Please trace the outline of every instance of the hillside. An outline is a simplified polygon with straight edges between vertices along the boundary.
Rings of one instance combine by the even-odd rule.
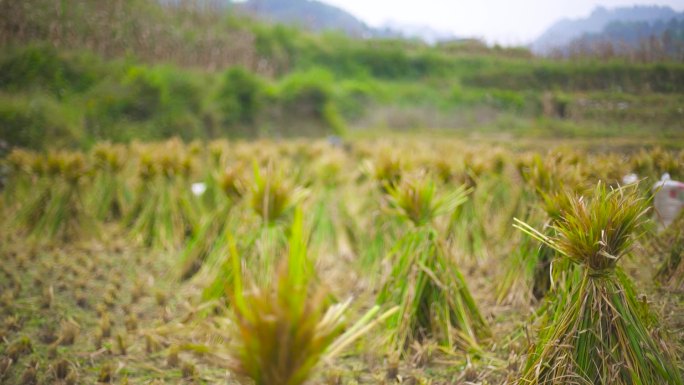
[[[349,13],[337,7],[314,0],[248,0],[248,1],[232,3],[233,9],[265,21],[283,23],[298,26],[313,31],[335,30],[343,32],[351,36],[360,37],[376,34],[374,30]]]
[[[637,26],[645,24],[650,25],[658,22],[665,23],[673,19],[684,19],[684,12],[677,12],[670,7],[648,6],[634,6],[609,9],[598,7],[588,17],[579,19],[564,19],[555,23],[530,45],[532,51],[538,54],[546,54],[558,49],[563,49],[575,40],[587,34],[602,34],[611,23],[619,23],[623,26]],[[605,37],[615,37],[609,33]]]
[[[313,32],[330,31],[337,31],[342,32],[351,37],[398,38],[419,39],[431,44],[442,41],[453,40],[457,38],[451,33],[433,28],[427,25],[418,25],[393,21],[388,21],[380,27],[371,27],[345,10],[320,1],[312,0],[249,0],[242,2],[228,2],[237,11],[260,20],[273,23],[280,23],[297,26]]]
[[[673,18],[668,21],[660,20],[653,22],[611,22],[599,33],[586,34],[574,40],[556,53],[565,56],[600,56],[607,58],[617,55],[650,62],[667,60],[684,61],[684,18],[677,19]]]
[[[464,135],[492,134],[585,137],[625,135],[678,138],[684,133],[684,65],[680,63],[639,63],[617,57],[610,60],[555,60],[533,57],[527,49],[490,47],[476,41],[454,41],[431,45],[415,40],[368,38],[355,40],[341,33],[317,34],[301,29],[240,17],[233,12],[165,5],[153,0],[134,0],[118,3],[73,0],[64,10],[49,6],[53,0],[32,0],[22,3],[1,3],[0,33],[0,136],[11,145],[39,148],[49,145],[88,146],[99,140],[122,142],[178,137],[190,141],[195,139],[341,135],[373,131],[442,130]]]

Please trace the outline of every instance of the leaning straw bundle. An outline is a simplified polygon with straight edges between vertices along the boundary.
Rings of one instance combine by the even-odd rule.
[[[554,224],[555,235],[548,237],[520,221],[517,227],[553,248],[564,258],[583,267],[582,281],[567,294],[567,305],[550,307],[549,324],[541,330],[537,344],[532,349],[517,384],[682,384],[681,376],[665,346],[648,330],[643,307],[637,300],[629,278],[621,272],[617,263],[630,249],[634,241],[634,235],[645,219],[647,200],[639,197],[636,185],[610,190],[603,184],[598,184],[590,200],[571,195],[568,208]]]

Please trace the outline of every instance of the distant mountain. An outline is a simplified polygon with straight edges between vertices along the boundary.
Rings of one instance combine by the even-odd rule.
[[[340,8],[315,0],[157,0],[162,4],[175,6],[184,5],[203,8],[207,7],[217,10],[228,10],[268,22],[294,25],[311,31],[318,32],[326,30],[334,30],[343,32],[351,36],[358,37],[372,35],[376,32],[362,21]]]
[[[396,22],[389,22],[378,28],[373,28],[343,9],[318,0],[194,0],[191,4],[219,9],[229,9],[237,13],[246,15],[267,22],[294,25],[314,32],[329,31],[340,31],[352,37],[368,37],[420,39],[428,43],[435,43],[456,38],[453,34],[421,25],[414,25]],[[173,5],[180,5],[184,0],[157,0],[164,4]]]
[[[321,1],[311,0],[248,0],[246,1],[233,1],[233,8],[237,10],[262,20],[296,25],[314,31],[334,30],[341,31],[352,37],[375,37],[419,39],[431,44],[442,41],[457,39],[452,33],[441,31],[425,25],[416,25],[397,22],[387,22],[382,27],[376,28],[371,27],[344,10]]]
[[[599,33],[586,34],[572,41],[565,49],[565,56],[581,55],[585,56],[590,55],[607,57],[616,55],[636,57],[643,61],[657,61],[667,59],[673,59],[679,61],[684,61],[684,17],[670,19],[669,21],[659,20],[652,22],[611,22]]]
[[[249,0],[232,2],[234,9],[265,21],[296,25],[312,31],[334,30],[341,31],[351,36],[359,37],[373,35],[373,29],[349,13],[337,7],[315,0]]]
[[[684,19],[684,12],[677,12],[670,7],[652,6],[636,6],[611,9],[599,7],[594,10],[589,17],[580,19],[564,19],[554,24],[548,29],[536,40],[531,45],[532,51],[537,54],[547,54],[555,50],[564,49],[573,42],[588,35],[602,35],[607,27],[611,26],[613,33],[606,34],[605,38],[615,37],[615,30],[620,30],[624,32],[629,29],[638,28],[657,23],[666,23],[672,20]]]

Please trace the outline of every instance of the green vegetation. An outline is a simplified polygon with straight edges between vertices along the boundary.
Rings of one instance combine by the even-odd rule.
[[[313,34],[291,27],[264,24],[193,3],[132,0],[110,2],[31,0],[0,3],[0,229],[0,383],[346,384],[557,383],[680,385],[683,365],[681,219],[660,234],[647,214],[654,181],[667,171],[674,179],[684,178],[684,64],[672,61],[640,64],[618,58],[603,62],[589,57],[561,61],[534,57],[524,48],[489,47],[474,40],[431,44],[399,39],[353,39],[334,33]],[[633,172],[645,180],[622,187],[623,177]]]
[[[617,58],[605,63],[594,59],[563,61],[535,58],[523,49],[489,48],[476,42],[445,42],[432,47],[419,42],[394,39],[355,40],[333,33],[315,35],[291,27],[266,25],[211,10],[181,6],[164,6],[145,0],[122,2],[119,7],[82,1],[57,9],[45,0],[31,0],[31,6],[8,5],[7,14],[27,23],[19,32],[1,24],[8,36],[0,51],[0,133],[10,144],[40,149],[46,142],[70,146],[89,146],[97,140],[129,142],[135,139],[154,140],[177,136],[185,140],[225,137],[316,136],[382,129],[448,129],[465,135],[475,132],[506,132],[516,135],[555,136],[637,136],[680,137],[684,113],[681,108],[684,79],[684,65],[676,62],[637,64]],[[58,20],[58,28],[49,33],[40,25],[47,20]],[[139,29],[147,33],[145,40],[136,39]],[[177,33],[163,32],[178,27]]]

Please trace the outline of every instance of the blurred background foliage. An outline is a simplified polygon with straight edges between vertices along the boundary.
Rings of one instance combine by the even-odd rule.
[[[417,40],[386,38],[355,39],[336,32],[311,33],[290,26],[269,24],[192,2],[159,3],[151,0],[121,0],[108,2],[33,0],[0,4],[0,136],[12,145],[41,148],[47,143],[73,147],[88,146],[101,139],[122,142],[179,137],[183,139],[242,138],[300,136],[352,135],[380,130],[448,130],[464,134],[481,133],[546,136],[654,136],[665,139],[681,137],[684,126],[684,64],[673,60],[653,62],[614,57],[607,60],[586,55],[560,59],[534,57],[526,48],[489,47],[475,40],[452,41],[429,45]]]

